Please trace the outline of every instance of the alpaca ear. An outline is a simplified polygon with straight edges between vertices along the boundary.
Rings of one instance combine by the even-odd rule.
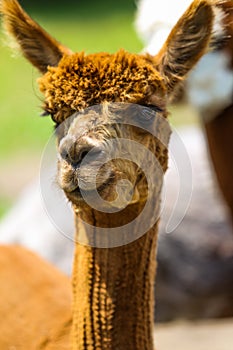
[[[156,68],[163,74],[168,90],[168,94],[172,93],[178,83],[182,81],[198,61],[208,50],[215,40],[224,34],[223,28],[221,27],[222,13],[215,5],[217,5],[222,1],[212,0],[195,0],[176,24],[159,53],[155,56]],[[215,19],[217,24],[215,27]]]
[[[3,24],[7,33],[11,35],[19,46],[23,54],[41,73],[46,73],[48,66],[57,66],[60,60],[64,54],[71,54],[71,51],[60,44],[54,39],[42,28],[33,20],[27,15],[16,0],[0,0],[0,13],[3,18]]]

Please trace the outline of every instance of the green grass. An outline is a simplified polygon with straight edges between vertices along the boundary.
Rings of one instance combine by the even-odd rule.
[[[6,157],[13,156],[24,149],[38,149],[45,141],[49,135],[49,129],[52,129],[52,124],[48,120],[46,124],[45,121],[38,117],[40,111],[39,106],[41,103],[34,91],[32,80],[32,71],[29,66],[20,60],[15,60],[10,57],[8,51],[8,57],[5,53],[1,55],[0,62],[1,69],[0,72],[1,79],[0,98],[1,103],[0,108],[0,158],[3,159]]]
[[[0,197],[0,218],[4,216],[4,214],[6,214],[9,209],[10,208],[12,203],[11,202],[8,198]]]

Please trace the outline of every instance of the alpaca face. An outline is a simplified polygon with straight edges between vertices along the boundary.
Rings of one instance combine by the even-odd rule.
[[[125,199],[130,195],[134,203],[139,193],[138,184],[142,184],[144,177],[138,166],[133,161],[135,157],[134,151],[129,142],[124,146],[118,141],[123,139],[132,140],[143,145],[155,154],[159,147],[160,141],[153,136],[153,127],[157,117],[165,118],[167,113],[165,108],[166,94],[166,88],[159,72],[155,70],[147,57],[130,54],[123,50],[113,55],[105,54],[99,54],[88,56],[81,54],[75,54],[63,58],[58,67],[49,68],[48,72],[39,81],[40,87],[46,97],[45,104],[46,113],[50,113],[57,125],[58,145],[58,183],[65,192],[68,198],[76,205],[83,201],[80,189],[91,194],[92,190],[97,190],[104,200],[112,201],[117,197],[116,186],[122,185]],[[167,155],[164,145],[164,156],[162,160],[162,168],[166,169]],[[121,148],[121,153],[128,154],[129,160],[123,160],[116,147]],[[134,108],[133,103],[142,106],[150,106],[151,109],[144,108],[140,109]],[[127,180],[131,183],[131,187],[127,187],[121,180]],[[96,107],[90,109],[91,105]]]
[[[140,194],[143,190],[146,197],[146,177],[142,169],[153,172],[150,162],[144,151],[152,153],[156,158],[162,173],[167,169],[167,144],[170,133],[170,129],[165,119],[166,112],[157,107],[148,107],[125,103],[103,103],[92,108],[88,108],[80,113],[75,113],[73,117],[67,120],[58,127],[58,180],[59,184],[73,204],[78,205],[82,203],[82,194],[87,192],[89,196],[96,190],[105,201],[112,202],[112,206],[120,207],[126,202],[135,202],[140,200]],[[163,129],[163,139],[159,137],[159,129]],[[135,149],[135,144],[142,146]],[[156,174],[154,174],[154,182],[156,182]],[[127,180],[132,186],[126,185]],[[119,200],[115,201],[118,196]]]
[[[116,157],[105,164],[97,171],[97,166],[105,159],[107,150],[111,150],[109,139],[119,140],[123,138],[134,140],[148,148],[155,155],[159,155],[159,163],[165,170],[167,161],[167,154],[157,139],[152,136],[140,125],[121,125],[118,111],[111,112],[111,104],[120,102],[141,105],[146,105],[154,108],[161,117],[166,117],[166,106],[180,82],[185,78],[188,73],[209,48],[209,44],[221,39],[224,35],[221,10],[217,11],[217,6],[223,1],[195,0],[174,27],[159,53],[155,56],[130,54],[124,51],[113,54],[106,53],[86,55],[82,53],[72,54],[71,51],[56,41],[25,13],[16,0],[1,0],[0,7],[6,31],[16,39],[23,54],[43,75],[39,81],[40,89],[45,97],[44,109],[53,119],[58,127],[59,150],[58,181],[70,199],[75,203],[79,200],[80,187],[87,191],[93,191],[94,182],[104,197],[111,199],[114,194],[113,187],[117,180],[126,178],[132,182],[134,196],[136,196],[136,188],[143,177],[136,165]],[[82,115],[73,118],[70,124],[62,126],[63,122],[75,112],[84,111]],[[155,125],[156,117],[151,118],[150,122],[144,113],[139,113],[139,119],[144,115],[144,123],[151,123],[151,129]],[[84,109],[96,105],[102,106],[96,114]],[[89,161],[81,169],[80,162],[89,151]],[[136,150],[128,148],[129,154]],[[218,25],[214,26],[215,18]],[[147,186],[143,185],[144,193]]]

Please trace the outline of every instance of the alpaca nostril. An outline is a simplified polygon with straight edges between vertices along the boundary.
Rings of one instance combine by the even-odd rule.
[[[70,140],[65,140],[60,146],[59,151],[61,158],[75,168],[79,167],[82,161],[85,159],[85,163],[91,163],[96,160],[99,159],[103,151],[101,147],[98,145],[99,146],[95,146],[92,144],[82,144],[79,142],[73,142]]]
[[[81,161],[86,157],[89,152],[90,150],[91,152],[91,148],[89,151],[87,150],[82,151],[80,155],[80,161]]]
[[[62,159],[69,163],[73,163],[73,159],[75,154],[74,145],[74,143],[70,141],[72,140],[67,139],[69,140],[65,140],[60,144],[59,151],[60,155]]]
[[[72,166],[76,167],[80,166],[81,163],[84,159],[89,153],[92,150],[93,146],[89,146],[85,145],[86,146],[80,146],[76,147],[76,152],[73,156],[71,163],[72,163]]]
[[[95,147],[92,145],[88,146],[86,146],[82,149],[80,150],[79,157],[79,163],[80,163],[84,160],[86,164],[89,163],[91,163],[96,160],[100,157],[102,153],[102,149],[99,147]]]
[[[61,149],[60,150],[60,155],[62,159],[68,162],[70,158],[69,155],[68,149],[64,148],[63,148]]]

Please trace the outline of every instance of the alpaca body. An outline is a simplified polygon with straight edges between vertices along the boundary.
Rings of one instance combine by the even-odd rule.
[[[33,253],[23,248],[15,246],[0,246],[0,273],[2,282],[1,285],[1,297],[3,301],[0,306],[1,324],[0,349],[7,349],[44,349],[48,350],[57,349],[69,349],[69,333],[71,325],[71,283],[69,279],[50,264],[44,261]]]

